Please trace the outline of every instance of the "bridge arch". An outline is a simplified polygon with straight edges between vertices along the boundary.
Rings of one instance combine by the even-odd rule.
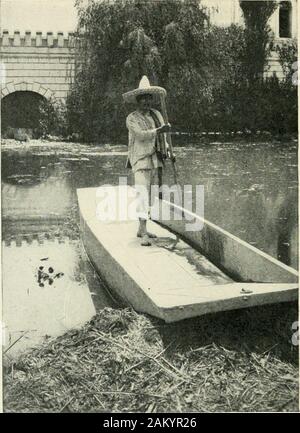
[[[25,136],[27,134],[29,138],[38,138],[42,133],[44,126],[47,122],[51,121],[54,110],[52,102],[48,103],[53,95],[52,92],[47,92],[47,89],[39,88],[22,84],[24,85],[14,87],[10,87],[9,92],[5,92],[5,97],[2,93],[1,104],[1,130],[3,137],[10,138],[16,138]]]
[[[9,94],[21,91],[22,92],[33,92],[38,94],[44,97],[48,100],[56,99],[55,98],[55,94],[53,91],[46,87],[40,84],[35,82],[31,83],[22,81],[23,82],[19,82],[15,83],[13,82],[8,84],[3,88],[2,89],[1,94],[1,98],[3,98]]]

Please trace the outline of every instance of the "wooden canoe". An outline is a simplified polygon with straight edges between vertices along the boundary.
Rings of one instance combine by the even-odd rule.
[[[209,313],[274,303],[296,300],[298,295],[298,272],[292,269],[214,225],[206,221],[203,229],[205,234],[202,239],[198,232],[191,232],[190,236],[194,236],[201,252],[181,240],[169,230],[152,221],[148,221],[148,230],[158,235],[151,247],[141,247],[139,240],[136,236],[137,222],[124,217],[101,220],[98,205],[108,191],[103,187],[97,188],[85,188],[77,190],[80,214],[81,234],[83,245],[93,265],[101,277],[117,297],[122,300],[123,304],[131,306],[138,311],[160,318],[167,322],[172,322]],[[109,187],[118,204],[127,202],[128,209],[134,200],[134,191],[130,186]],[[161,206],[171,206],[166,202]],[[169,223],[172,230],[176,227]]]

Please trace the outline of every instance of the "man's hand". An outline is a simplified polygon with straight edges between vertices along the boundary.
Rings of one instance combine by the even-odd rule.
[[[170,132],[171,128],[171,126],[168,122],[168,124],[165,124],[158,128],[157,129],[157,133],[165,133]]]
[[[170,149],[167,149],[167,157],[174,163],[176,162],[176,158],[174,154],[171,155]]]

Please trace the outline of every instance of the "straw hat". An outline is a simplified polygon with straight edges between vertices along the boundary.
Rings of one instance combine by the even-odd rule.
[[[139,84],[138,88],[131,91],[127,92],[122,95],[125,102],[132,103],[136,102],[136,97],[140,95],[147,94],[155,95],[159,96],[161,95],[166,96],[166,91],[164,88],[157,86],[151,86],[149,80],[147,76],[143,76]]]

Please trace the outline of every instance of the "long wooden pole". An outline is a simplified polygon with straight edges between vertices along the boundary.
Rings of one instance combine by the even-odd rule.
[[[178,185],[178,180],[176,163],[175,156],[173,150],[172,140],[170,132],[168,132],[167,135],[167,141],[169,146],[169,150],[172,168],[174,180],[175,184],[177,188],[178,198],[176,199],[180,200],[181,198],[181,189],[179,183]],[[166,105],[166,100],[164,95],[161,95],[161,103],[162,113],[164,120],[166,124],[169,123]],[[174,245],[175,246],[179,240],[179,237],[176,233],[176,241]],[[182,215],[184,218],[184,213],[182,210]],[[164,198],[161,195],[160,199]]]
[[[174,179],[175,184],[177,185],[178,183],[177,174],[177,170],[174,153],[173,151],[172,140],[170,132],[168,132],[167,135],[167,140],[169,147],[170,156],[172,167]],[[161,103],[162,113],[164,120],[167,125],[168,121],[168,116],[167,112],[165,96],[161,94]]]

